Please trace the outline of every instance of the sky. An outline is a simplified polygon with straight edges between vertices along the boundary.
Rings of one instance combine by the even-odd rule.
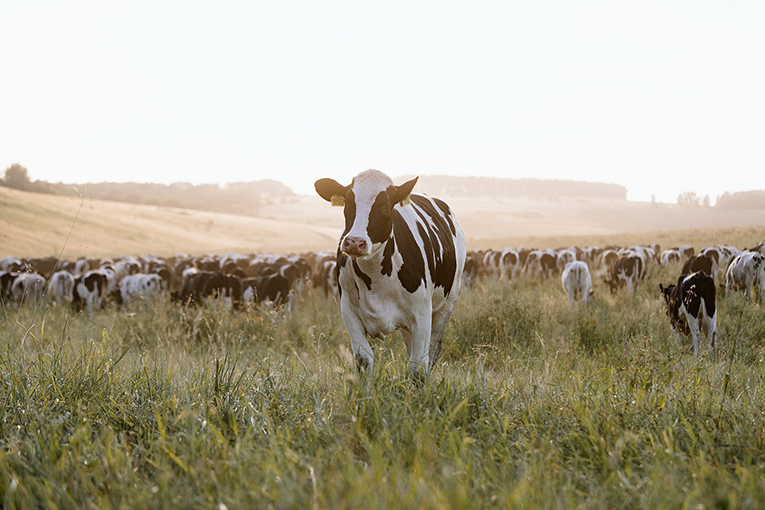
[[[443,175],[554,179],[615,183],[626,187],[628,200],[674,202],[684,191],[714,198],[724,193],[765,188],[765,3],[759,1],[716,2],[552,1],[534,2],[482,1],[293,2],[287,1],[168,2],[3,2],[0,6],[0,172],[15,162],[25,166],[32,179],[72,183],[100,182],[219,183],[276,179],[301,194],[313,194],[313,181],[326,176],[347,184],[360,171],[374,167],[390,175]]]

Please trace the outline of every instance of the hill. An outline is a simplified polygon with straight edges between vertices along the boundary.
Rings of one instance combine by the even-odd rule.
[[[59,253],[65,245],[64,257],[69,259],[83,256],[110,257],[125,253],[168,255],[179,252],[197,253],[254,252],[301,252],[309,250],[334,249],[343,224],[342,209],[332,207],[318,197],[296,195],[293,201],[261,207],[260,218],[178,208],[70,198],[0,187],[0,256],[46,256]],[[741,210],[721,211],[710,208],[634,202],[616,199],[545,199],[478,197],[443,197],[452,205],[467,236],[469,248],[513,246],[559,247],[574,244],[604,245],[643,242],[709,244],[708,237],[740,246],[765,238],[765,210]]]

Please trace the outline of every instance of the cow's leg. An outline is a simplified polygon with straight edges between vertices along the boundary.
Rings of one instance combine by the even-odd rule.
[[[432,324],[432,317],[430,314],[424,315],[420,313],[411,331],[411,342],[409,368],[410,377],[416,380],[422,380],[424,376],[428,374],[430,367],[431,333],[433,329]],[[440,351],[440,336],[438,348]]]
[[[365,329],[360,319],[351,310],[345,300],[341,300],[341,309],[344,323],[351,340],[352,352],[356,366],[359,372],[365,371],[371,373],[373,366],[373,352],[369,343]]]
[[[699,319],[689,314],[686,314],[686,321],[691,332],[694,348],[694,355],[697,354],[700,335]]]
[[[443,335],[454,308],[454,303],[447,303],[434,313],[433,312],[432,319],[429,349],[429,357],[428,372],[430,372],[437,361],[439,357],[441,348]]]
[[[707,337],[710,343],[710,346],[713,352],[715,351],[716,337],[716,314],[710,317],[707,312],[706,303],[702,301],[702,308],[701,313],[703,313],[703,322]]]

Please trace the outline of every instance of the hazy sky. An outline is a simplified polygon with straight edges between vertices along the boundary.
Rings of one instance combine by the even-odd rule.
[[[265,2],[3,2],[0,6],[0,172],[16,161],[27,168],[32,179],[69,182],[113,181],[219,183],[271,178],[282,181],[298,193],[313,193],[313,181],[328,176],[345,183],[363,169],[377,168],[393,176],[439,174],[599,181],[625,185],[630,199],[672,202],[685,190],[714,198],[726,191],[765,189],[765,4],[761,1],[713,2],[509,2],[408,2]]]

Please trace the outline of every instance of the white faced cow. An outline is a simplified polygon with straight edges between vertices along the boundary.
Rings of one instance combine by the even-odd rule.
[[[371,371],[374,357],[367,337],[380,338],[396,329],[400,330],[410,355],[409,370],[411,377],[420,378],[429,373],[438,358],[443,334],[458,297],[466,255],[465,236],[449,206],[441,200],[419,195],[409,195],[418,178],[396,187],[390,177],[376,170],[368,170],[357,175],[347,187],[331,179],[321,179],[315,182],[316,191],[325,200],[344,206],[345,228],[339,240],[337,261],[342,316],[352,344],[353,354],[358,368]]]

